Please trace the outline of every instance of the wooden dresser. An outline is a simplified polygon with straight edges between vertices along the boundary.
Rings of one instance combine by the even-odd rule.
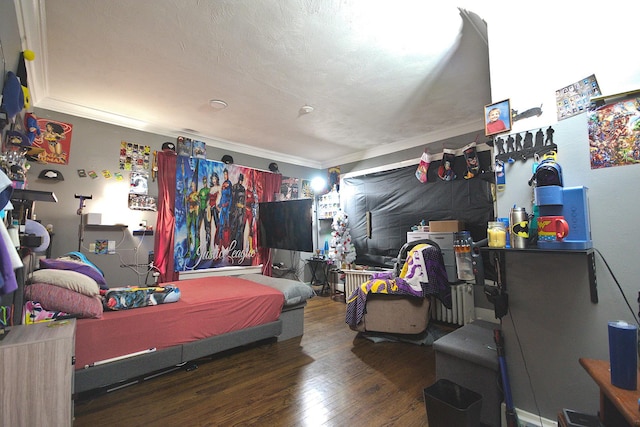
[[[0,343],[0,426],[71,426],[73,422],[73,365],[75,334],[75,319],[52,322],[14,326]]]

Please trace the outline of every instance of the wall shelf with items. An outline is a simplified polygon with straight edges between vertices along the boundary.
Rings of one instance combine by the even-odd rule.
[[[318,220],[324,220],[333,219],[334,215],[340,210],[340,202],[339,193],[336,191],[332,191],[319,197],[318,204]]]
[[[119,224],[109,225],[103,224],[85,224],[83,229],[90,231],[117,231],[122,230],[128,228],[128,225],[124,224]]]

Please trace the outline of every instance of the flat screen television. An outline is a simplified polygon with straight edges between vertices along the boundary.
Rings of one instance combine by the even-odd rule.
[[[313,252],[313,220],[312,215],[313,199],[298,199],[296,200],[259,203],[258,219],[259,227],[259,240],[261,247],[304,252]]]

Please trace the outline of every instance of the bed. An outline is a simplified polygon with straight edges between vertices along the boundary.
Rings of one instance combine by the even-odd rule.
[[[298,281],[268,277],[256,273],[238,276],[212,276],[167,283],[162,286],[176,286],[179,290],[180,298],[174,302],[125,310],[93,312],[90,308],[84,308],[76,323],[74,393],[81,393],[94,389],[119,386],[153,373],[179,366],[203,357],[266,339],[284,340],[302,335],[306,301],[315,295],[311,287]],[[45,280],[56,284],[46,283],[47,290],[88,301],[99,297],[83,295],[76,290],[61,289],[56,277],[62,273],[51,268],[33,272],[30,285],[26,286],[25,295],[30,305],[35,296],[44,301],[43,309],[55,305],[47,293],[43,291]],[[74,278],[74,286],[78,287],[77,274]]]

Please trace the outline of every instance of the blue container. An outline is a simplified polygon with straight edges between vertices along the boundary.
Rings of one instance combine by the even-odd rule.
[[[611,382],[613,386],[628,390],[637,390],[637,358],[638,344],[637,327],[622,321],[608,322],[609,349],[610,359]]]
[[[510,248],[511,247],[510,242],[510,234],[509,229],[510,231],[509,222],[509,218],[502,217],[495,219],[498,221],[503,223],[505,227],[506,231],[506,248]]]

